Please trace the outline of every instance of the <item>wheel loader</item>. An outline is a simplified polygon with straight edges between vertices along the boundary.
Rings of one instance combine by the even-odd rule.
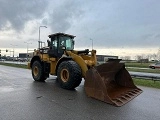
[[[70,90],[75,88],[80,85],[83,77],[85,81],[84,86],[85,91],[88,96],[107,103],[111,104],[115,106],[121,106],[125,104],[140,94],[143,91],[134,85],[133,81],[130,75],[126,69],[124,63],[121,63],[119,59],[110,60],[103,64],[97,66],[96,50],[89,51],[89,49],[81,50],[74,50],[74,40],[75,36],[63,33],[56,33],[48,36],[50,40],[47,40],[48,44],[46,47],[41,47],[34,51],[33,56],[31,60],[28,65],[32,72],[32,76],[35,81],[43,82],[50,76],[48,75],[53,75],[57,76],[57,80],[59,84],[62,88]]]

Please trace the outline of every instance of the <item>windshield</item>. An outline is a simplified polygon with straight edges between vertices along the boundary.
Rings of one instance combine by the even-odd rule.
[[[71,37],[67,36],[61,36],[60,39],[60,46],[65,46],[66,48],[66,50],[73,50],[74,49],[73,40]]]

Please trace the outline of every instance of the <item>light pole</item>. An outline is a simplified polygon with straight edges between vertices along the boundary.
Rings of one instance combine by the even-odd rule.
[[[27,42],[23,42],[27,44],[27,61],[28,59],[28,53],[29,49],[28,51],[29,45],[29,44],[33,44],[28,42]]]
[[[93,39],[90,38],[90,39],[92,42],[92,51],[93,49]]]
[[[39,36],[38,47],[40,50],[40,29],[41,27],[48,28],[45,26],[39,26]]]
[[[27,44],[27,53],[27,55],[29,50],[28,49],[29,48],[29,44],[33,44],[28,42],[27,42],[23,42]]]
[[[10,52],[13,52],[13,59],[14,57],[14,47],[18,45],[9,44],[12,46],[13,46],[13,51]]]

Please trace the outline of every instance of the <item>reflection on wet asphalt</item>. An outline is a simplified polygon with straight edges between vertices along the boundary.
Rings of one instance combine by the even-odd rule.
[[[158,89],[143,87],[139,86],[143,91],[143,93],[125,105],[121,107],[115,107],[100,101],[87,97],[84,90],[84,80],[76,89],[71,91],[60,88],[56,81],[56,77],[52,76],[45,81],[44,83],[34,82],[32,78],[30,70],[4,66],[0,65],[0,120],[63,120],[61,119],[68,120],[105,120],[103,119],[112,120],[159,120],[160,116],[159,112],[160,110],[160,90]]]

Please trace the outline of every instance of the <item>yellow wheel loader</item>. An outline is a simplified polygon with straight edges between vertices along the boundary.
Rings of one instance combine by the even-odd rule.
[[[67,89],[73,89],[77,87],[81,82],[83,77],[85,81],[84,86],[87,96],[94,98],[113,105],[117,106],[121,106],[134,98],[142,92],[142,90],[138,88],[134,85],[133,81],[130,75],[126,69],[124,63],[121,63],[119,59],[114,60],[110,60],[104,64],[98,65],[97,64],[96,54],[96,50],[89,51],[89,49],[83,50],[74,50],[74,38],[75,36],[63,33],[57,33],[49,35],[50,40],[48,40],[48,46],[40,48],[34,51],[33,56],[31,60],[28,64],[28,66],[32,71],[32,76],[35,81],[44,81],[51,75],[56,75],[59,84],[62,88]]]

